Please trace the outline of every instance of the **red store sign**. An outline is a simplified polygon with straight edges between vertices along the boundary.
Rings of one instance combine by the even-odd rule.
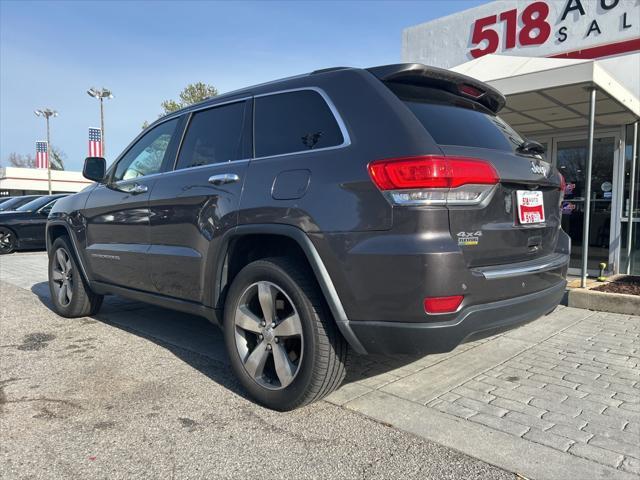
[[[635,23],[639,23],[638,8],[618,0],[564,0],[562,8],[558,8],[558,2],[550,5],[550,0],[533,2],[520,9],[513,8],[491,15],[476,19],[472,26],[470,55],[474,58],[493,53],[506,53],[510,50],[522,47],[549,45],[555,50],[561,49],[565,44],[569,47],[567,51],[546,56],[568,58],[594,58],[640,50],[640,37],[577,49],[571,47],[586,40],[610,37],[613,32],[604,32],[609,28],[613,29],[618,24],[617,32],[633,29]],[[617,22],[612,18],[613,13],[617,15]]]

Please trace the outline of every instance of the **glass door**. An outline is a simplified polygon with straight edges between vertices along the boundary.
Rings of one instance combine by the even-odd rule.
[[[588,240],[588,269],[590,273],[598,272],[600,263],[605,263],[608,271],[613,269],[612,258],[609,250],[612,234],[611,220],[614,203],[614,164],[617,142],[617,136],[607,136],[594,139],[591,190],[590,230]],[[586,138],[558,140],[556,146],[556,163],[566,182],[565,199],[562,206],[562,228],[571,237],[572,243],[570,262],[570,273],[578,273],[581,268],[583,229],[585,214],[585,169],[588,150],[588,143]]]

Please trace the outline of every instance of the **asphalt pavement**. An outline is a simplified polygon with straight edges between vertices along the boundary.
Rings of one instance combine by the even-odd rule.
[[[325,401],[293,412],[279,413],[263,409],[246,398],[230,372],[219,331],[202,319],[111,297],[99,316],[71,320],[58,317],[48,306],[45,256],[40,252],[0,258],[0,460],[0,479],[192,478],[327,478],[514,479],[515,475],[471,457]]]

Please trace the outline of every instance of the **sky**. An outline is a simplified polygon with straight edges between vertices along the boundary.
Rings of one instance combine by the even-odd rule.
[[[59,117],[51,119],[51,143],[65,153],[67,170],[79,170],[87,153],[88,127],[100,127],[99,102],[85,93],[89,87],[107,87],[114,93],[114,99],[105,101],[105,151],[109,164],[140,131],[143,122],[156,120],[161,111],[160,102],[176,97],[187,84],[200,81],[214,85],[222,93],[263,82],[332,66],[366,67],[401,62],[401,33],[404,28],[487,3],[482,0],[360,1],[209,2],[205,1],[115,1],[107,2],[0,0],[0,165],[5,165],[9,153],[34,154],[36,140],[46,139],[45,121],[33,114],[34,109],[51,108],[59,111]]]

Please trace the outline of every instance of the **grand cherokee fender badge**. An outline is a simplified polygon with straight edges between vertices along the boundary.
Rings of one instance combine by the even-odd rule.
[[[120,256],[115,255],[101,254],[92,253],[91,256],[91,257],[104,259],[111,260],[120,260]]]
[[[462,231],[457,233],[458,243],[459,246],[475,246],[479,244],[479,240],[482,235],[482,231],[466,232]]]

